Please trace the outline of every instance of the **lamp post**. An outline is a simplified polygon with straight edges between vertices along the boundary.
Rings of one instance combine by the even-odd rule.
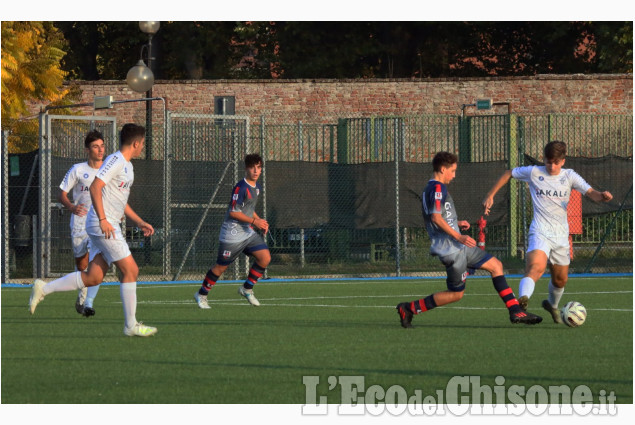
[[[145,92],[147,98],[152,98],[152,87],[154,83],[154,76],[152,70],[152,38],[160,28],[160,21],[140,21],[139,26],[140,30],[148,35],[148,43],[142,46],[140,61],[128,71],[127,78],[127,85],[134,91],[142,93]],[[148,100],[146,103],[146,159],[152,159],[152,147],[153,143],[152,130],[152,101]],[[143,48],[147,48],[147,58],[148,66],[143,62]]]

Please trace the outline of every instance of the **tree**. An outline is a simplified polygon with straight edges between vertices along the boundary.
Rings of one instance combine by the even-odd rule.
[[[280,78],[404,78],[459,77],[586,73],[615,73],[632,72],[632,22],[569,22],[557,21],[479,22],[295,21],[205,22],[176,22],[166,21],[153,39],[155,79]],[[140,31],[137,22],[58,22],[69,43],[69,53],[62,63],[70,78],[90,80],[107,79],[124,80],[127,72],[139,59],[141,46],[147,43],[147,36]]]
[[[593,22],[589,24],[593,29],[593,39],[591,43],[595,55],[597,67],[597,72],[610,73],[614,72],[633,73],[633,21],[626,22]]]
[[[1,25],[2,36],[1,47],[2,62],[1,69],[1,86],[2,130],[13,130],[13,134],[25,131],[25,123],[20,121],[29,113],[28,102],[37,100],[53,103],[60,102],[68,93],[68,89],[61,88],[66,74],[60,67],[60,62],[64,54],[64,37],[50,22],[21,22],[3,21]],[[24,139],[10,139],[11,151],[21,151],[33,149],[33,137]],[[19,140],[30,140],[20,144]],[[31,129],[31,125],[26,128]]]

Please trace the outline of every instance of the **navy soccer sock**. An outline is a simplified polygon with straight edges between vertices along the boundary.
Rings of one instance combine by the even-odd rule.
[[[432,309],[438,306],[437,305],[432,294],[426,297],[426,298],[414,301],[410,303],[410,309],[413,314],[418,314]]]
[[[493,277],[492,279],[494,287],[510,312],[515,313],[521,311],[521,309],[512,289],[507,284],[505,276],[501,275],[502,276]]]
[[[254,263],[249,271],[248,279],[244,282],[243,287],[246,289],[252,289],[257,282],[260,277],[265,273],[265,269],[254,262]]]
[[[207,273],[204,279],[201,287],[199,291],[199,294],[204,295],[208,295],[208,294],[211,289],[216,283],[219,278],[219,276],[218,276],[212,272],[211,268]]]

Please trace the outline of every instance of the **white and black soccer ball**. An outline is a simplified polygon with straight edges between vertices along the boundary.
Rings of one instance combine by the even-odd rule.
[[[587,312],[585,307],[580,303],[576,301],[569,301],[560,311],[562,322],[569,327],[577,327],[582,325],[585,321],[587,316]]]

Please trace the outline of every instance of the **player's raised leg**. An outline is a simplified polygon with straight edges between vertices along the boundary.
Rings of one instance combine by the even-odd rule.
[[[97,285],[102,282],[104,276],[107,270],[107,263],[98,255],[99,259],[95,262],[91,263],[87,272],[77,271],[64,276],[48,283],[38,279],[34,282],[30,299],[30,311],[33,315],[37,306],[47,295],[55,292],[62,292],[67,291],[80,290],[85,287]]]
[[[396,308],[400,318],[401,326],[405,328],[411,328],[412,326],[411,322],[414,315],[426,312],[438,307],[452,303],[457,302],[463,298],[465,285],[462,285],[462,289],[442,291],[430,295],[424,298],[417,300],[398,304]]]

